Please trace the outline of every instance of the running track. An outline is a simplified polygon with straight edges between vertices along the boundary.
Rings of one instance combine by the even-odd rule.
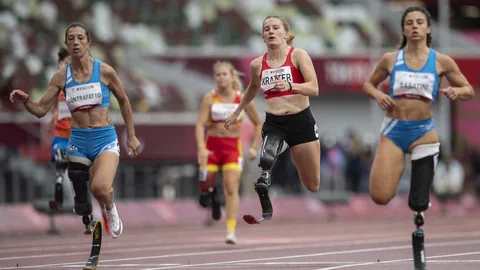
[[[391,218],[343,220],[328,222],[323,220],[298,222],[272,221],[258,225],[248,225],[240,220],[237,231],[238,244],[234,246],[224,245],[224,226],[223,222],[207,228],[195,225],[132,230],[127,227],[121,237],[115,240],[104,233],[103,245],[98,269],[321,269],[325,270],[342,269],[393,269],[413,269],[410,235],[414,227],[412,217]],[[83,235],[80,223],[78,233],[65,233],[60,236],[51,236],[43,235],[0,238],[0,269],[82,269],[90,252],[91,238]],[[441,216],[427,216],[425,226],[427,263],[428,269],[451,270],[480,269],[480,214],[473,214],[468,217]]]

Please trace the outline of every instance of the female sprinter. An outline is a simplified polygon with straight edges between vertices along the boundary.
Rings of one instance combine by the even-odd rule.
[[[223,127],[225,120],[237,107],[240,102],[242,85],[236,71],[231,63],[223,61],[217,61],[213,67],[217,89],[205,95],[201,104],[198,121],[196,127],[196,137],[198,148],[198,161],[200,168],[200,204],[205,207],[210,204],[212,208],[212,219],[219,220],[221,214],[215,187],[215,181],[217,173],[221,168],[226,205],[226,223],[227,231],[226,244],[236,244],[235,230],[239,204],[239,184],[243,163],[242,148],[240,138],[241,119],[238,119],[231,129],[227,130]],[[259,145],[262,123],[253,102],[244,108],[248,116],[255,126],[255,136],[249,150],[249,160],[255,160],[257,146]],[[206,128],[207,139],[204,138]]]
[[[370,194],[375,203],[386,206],[395,195],[400,179],[404,171],[404,162],[405,154],[410,153],[412,169],[411,176],[411,184],[408,205],[415,213],[414,219],[418,230],[414,234],[415,238],[420,235],[423,242],[423,232],[420,228],[424,222],[423,212],[429,207],[429,196],[440,146],[433,119],[432,104],[439,92],[445,95],[451,100],[468,100],[473,98],[474,91],[452,58],[431,49],[431,16],[425,9],[417,7],[411,7],[404,12],[401,23],[403,38],[402,43],[398,51],[385,53],[364,85],[363,89],[370,98],[374,98],[386,113],[381,130],[379,145],[376,152],[370,175]],[[390,86],[389,95],[377,90],[378,85],[385,80],[390,75]],[[444,89],[438,89],[442,77],[446,78],[451,86]],[[416,257],[415,262],[423,260]]]
[[[302,183],[309,191],[314,192],[318,191],[320,183],[320,146],[316,122],[310,110],[309,96],[318,96],[318,84],[315,70],[310,57],[304,50],[291,47],[294,36],[289,34],[290,26],[286,19],[275,16],[268,16],[263,23],[263,39],[267,46],[267,53],[253,60],[250,65],[251,71],[251,81],[237,109],[230,115],[225,124],[227,130],[236,122],[242,111],[254,98],[261,88],[264,93],[266,101],[266,118],[262,130],[262,144],[259,165],[262,169],[262,174],[255,184],[255,189],[259,196],[262,208],[263,215],[262,219],[256,219],[249,215],[244,216],[245,221],[249,223],[257,223],[264,219],[271,219],[273,211],[268,192],[271,181],[271,171],[279,154],[288,147]]]
[[[67,149],[67,155],[69,160],[68,174],[75,192],[74,200],[75,204],[74,210],[76,214],[83,216],[86,231],[88,231],[92,212],[92,206],[88,191],[89,170],[92,166],[92,176],[90,186],[90,190],[106,213],[105,229],[114,238],[120,237],[123,227],[114,203],[114,198],[112,185],[119,161],[120,149],[115,129],[109,120],[110,91],[117,98],[128,131],[127,146],[129,155],[135,156],[139,153],[140,144],[135,134],[131,108],[128,98],[125,94],[122,84],[114,69],[110,66],[90,56],[88,50],[91,44],[90,32],[82,23],[73,23],[68,26],[65,35],[65,42],[71,57],[71,62],[55,73],[50,82],[49,88],[39,102],[32,101],[27,94],[20,90],[14,90],[10,96],[12,102],[22,103],[30,113],[40,118],[45,116],[55,102],[60,92],[64,92],[66,101],[72,115],[71,133]]]

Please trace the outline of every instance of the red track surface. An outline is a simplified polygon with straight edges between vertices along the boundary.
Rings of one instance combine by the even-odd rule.
[[[331,269],[413,269],[411,242],[411,233],[414,229],[413,218],[404,216],[395,219],[341,220],[330,222],[320,220],[316,221],[303,221],[296,223],[275,220],[258,225],[248,225],[240,220],[237,230],[238,245],[232,246],[224,244],[224,223],[219,223],[212,227],[188,226],[165,227],[154,229],[130,230],[126,227],[122,236],[115,240],[104,233],[103,245],[98,269],[322,269],[326,270]],[[91,238],[81,234],[83,225],[79,224],[79,233],[66,233],[60,236],[38,236],[6,237],[0,239],[0,269],[82,269],[90,252]],[[480,214],[464,217],[448,217],[427,216],[425,224],[427,265],[428,269],[453,270],[480,269]]]

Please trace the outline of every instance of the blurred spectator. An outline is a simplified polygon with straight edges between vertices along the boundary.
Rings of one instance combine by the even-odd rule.
[[[363,162],[365,154],[365,148],[361,137],[357,134],[351,131],[350,131],[348,135],[348,142],[346,150],[347,161],[345,173],[347,185],[347,189],[353,192],[358,193],[360,190],[361,182],[366,169]]]
[[[439,157],[438,163],[436,168],[433,186],[434,193],[438,196],[440,202],[442,206],[443,213],[446,211],[446,204],[448,200],[455,199],[459,199],[461,194],[462,194],[465,177],[465,172],[462,164],[449,153],[447,152],[441,151]]]
[[[289,17],[297,35],[296,45],[316,54],[324,53],[328,50],[335,52],[350,53],[367,48],[372,38],[385,30],[374,26],[368,15],[368,7],[364,4],[351,5],[339,4],[334,1],[290,1],[270,0],[260,1],[248,0],[238,4],[232,0],[177,0],[162,1],[140,0],[135,1],[75,0],[33,0],[29,1],[0,1],[0,93],[2,104],[0,110],[24,110],[23,106],[13,106],[5,101],[11,89],[20,88],[28,93],[35,92],[36,97],[43,94],[55,69],[55,53],[64,41],[64,30],[68,24],[74,21],[80,21],[89,27],[95,44],[90,50],[91,55],[108,63],[118,70],[127,69],[124,73],[132,73],[136,76],[144,70],[150,69],[129,65],[128,50],[132,49],[144,55],[164,54],[168,48],[185,46],[200,49],[204,52],[213,52],[217,49],[231,49],[242,48],[251,51],[263,51],[264,45],[260,34],[262,21],[267,14],[277,14]],[[135,111],[145,112],[152,111],[192,109],[176,103],[182,103],[181,91],[142,75],[131,80],[138,85],[128,94],[132,96]],[[112,110],[119,110],[114,106]]]

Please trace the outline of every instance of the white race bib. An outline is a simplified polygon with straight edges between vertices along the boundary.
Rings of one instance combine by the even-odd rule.
[[[261,78],[261,89],[265,92],[270,90],[274,88],[274,84],[277,79],[276,76],[280,80],[287,82],[293,83],[293,79],[290,66],[283,66],[285,67],[281,67],[273,69],[267,69],[262,71]]]
[[[211,109],[211,117],[213,121],[223,121],[227,119],[237,108],[239,104],[229,103],[231,104],[217,103],[213,103]]]
[[[69,108],[65,100],[61,99],[63,100],[59,100],[58,105],[58,120],[69,119],[71,118],[71,113]]]
[[[87,84],[79,85],[67,88],[65,90],[66,101],[71,111],[75,111],[75,110],[94,107],[102,104],[102,95],[101,86],[99,82],[94,82],[96,83],[91,83]]]
[[[393,96],[406,95],[413,95],[425,97],[432,100],[432,96],[435,82],[435,74],[431,73],[409,72],[405,71],[395,71],[395,78],[393,88]]]

